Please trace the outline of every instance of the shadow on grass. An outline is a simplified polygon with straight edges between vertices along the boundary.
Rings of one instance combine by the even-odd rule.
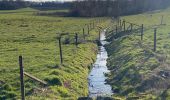
[[[117,33],[114,31],[110,32],[110,34],[108,36],[107,41],[112,41],[112,40],[120,38],[125,36],[130,35],[134,33],[138,33],[140,32],[141,28],[136,28],[138,29],[134,29],[131,31],[132,30],[121,31]],[[140,34],[138,34],[138,35],[139,35]]]

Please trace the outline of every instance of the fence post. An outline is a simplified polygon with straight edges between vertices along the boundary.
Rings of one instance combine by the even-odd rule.
[[[20,78],[21,92],[21,100],[25,100],[25,95],[24,82],[24,76],[23,71],[24,73],[23,67],[23,63],[22,56],[19,56],[19,60],[20,72]]]
[[[60,56],[60,63],[63,64],[63,59],[62,50],[61,41],[61,37],[59,37],[59,44]]]
[[[125,20],[123,21],[124,25],[124,33],[126,31],[126,27]]]
[[[122,24],[121,26],[122,28],[124,24],[124,20],[122,20]]]
[[[85,31],[83,27],[83,35],[85,41]]]
[[[89,30],[90,32],[89,25],[87,25],[87,26],[88,30],[88,36],[89,34]]]
[[[117,26],[119,26],[120,22],[118,18],[117,22]]]
[[[116,24],[116,35],[118,32],[118,28]]]
[[[99,31],[99,42],[101,38],[100,28]]]
[[[75,44],[77,48],[78,45],[78,34],[76,32],[75,37]]]
[[[141,40],[143,40],[143,33],[144,29],[142,28],[144,28],[142,23],[141,28]]]
[[[154,51],[156,51],[156,37],[157,29],[155,27],[154,32]]]
[[[120,19],[120,28],[122,31],[122,21]]]

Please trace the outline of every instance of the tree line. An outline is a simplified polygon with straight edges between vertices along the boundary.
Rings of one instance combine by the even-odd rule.
[[[123,15],[136,14],[144,12],[153,10],[166,8],[166,7],[170,6],[170,0],[78,0],[76,1],[75,1],[71,9],[70,8],[70,12],[72,16],[83,16],[88,17],[105,16],[113,16],[115,17]]]
[[[72,4],[72,2],[60,2],[54,1],[52,2],[32,2],[30,5],[30,7],[38,9],[42,10],[40,9],[70,9],[70,8]]]
[[[12,10],[20,8],[23,8],[28,6],[28,2],[27,2],[20,0],[0,0],[0,10]]]
[[[0,0],[0,10],[12,10],[20,8],[29,7],[35,8],[38,9],[70,9],[69,16],[79,16],[88,17],[107,16],[112,16],[116,17],[124,15],[136,14],[148,11],[150,11],[158,9],[163,9],[169,6],[170,6],[170,0],[79,0],[72,2],[63,2],[65,3],[59,2],[27,2],[23,0]]]
[[[63,2],[65,3],[55,1],[53,2],[32,2],[21,0],[0,0],[0,10],[13,10],[21,8],[29,7],[37,9],[70,9],[70,8],[72,4],[71,2]]]

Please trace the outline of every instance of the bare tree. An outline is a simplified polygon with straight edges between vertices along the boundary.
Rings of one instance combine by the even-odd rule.
[[[155,0],[84,0],[82,1],[78,1],[74,2],[74,5],[72,9],[71,10],[72,15],[79,16],[91,17],[98,16],[113,16],[117,17],[121,15],[124,15],[135,14],[151,10],[160,9],[168,7],[170,5],[170,1],[166,0],[156,0],[156,3]]]

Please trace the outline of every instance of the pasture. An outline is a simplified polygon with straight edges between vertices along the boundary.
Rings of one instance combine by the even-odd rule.
[[[170,68],[169,70],[170,53],[169,49],[170,45],[169,41],[170,33],[170,28],[169,24],[170,22],[169,18],[170,16],[170,12],[169,14],[170,8],[167,9],[148,12],[136,15],[122,16],[121,19],[127,22],[133,23],[139,25],[139,26],[144,25],[144,31],[143,40],[141,40],[141,27],[137,27],[134,25],[132,31],[119,31],[116,33],[115,32],[109,33],[116,37],[116,39],[110,38],[108,33],[108,40],[112,40],[110,44],[106,46],[109,53],[108,66],[112,72],[108,75],[109,77],[108,82],[112,85],[112,89],[117,93],[112,97],[119,97],[123,99],[129,99],[129,100],[133,99],[152,100],[156,99],[160,100],[169,98],[169,78]],[[156,51],[154,51],[154,30],[157,29],[156,34]],[[110,30],[115,29],[116,22],[114,22],[110,28]],[[130,25],[126,24],[126,28]]]
[[[24,76],[25,86],[26,99],[30,100],[45,99],[62,99],[64,98],[69,100],[73,99],[74,100],[80,96],[88,96],[88,84],[87,79],[88,73],[92,63],[96,60],[97,46],[95,41],[98,37],[98,28],[96,27],[90,31],[90,35],[85,38],[90,41],[80,43],[77,48],[74,43],[74,34],[83,35],[83,26],[85,29],[85,34],[87,34],[87,28],[85,25],[102,18],[85,18],[61,17],[48,14],[41,16],[38,10],[29,8],[23,8],[25,9],[12,10],[0,11],[0,99],[9,99],[11,98],[16,99],[20,99],[20,82],[18,56],[23,55],[23,61],[24,71],[38,78],[47,82],[49,86],[45,87],[39,83]],[[58,41],[57,37],[62,33],[70,33],[66,36],[63,36],[62,41],[63,59],[64,63],[60,65],[60,58]],[[108,21],[103,21],[95,24],[103,27],[107,25]],[[50,10],[52,11],[41,11],[41,13],[47,12],[52,13],[57,11]]]

